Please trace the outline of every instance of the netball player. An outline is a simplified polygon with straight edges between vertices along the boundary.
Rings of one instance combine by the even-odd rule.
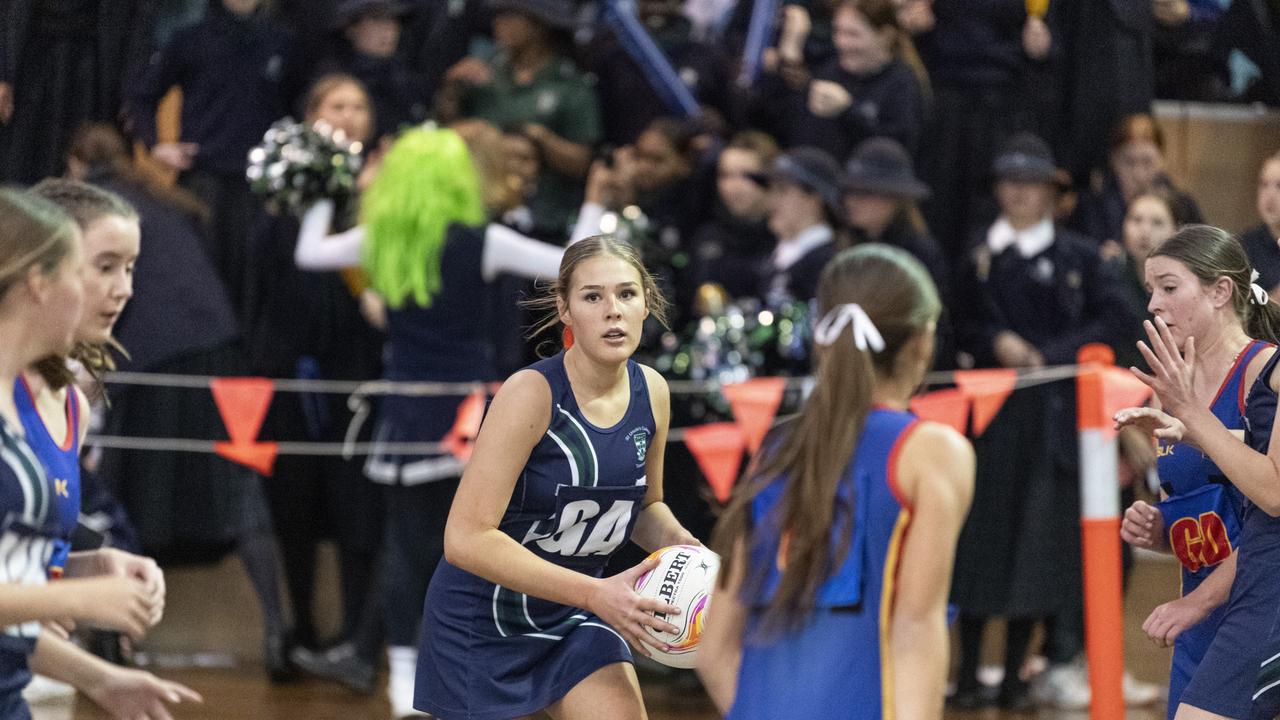
[[[698,671],[717,707],[731,718],[821,717],[828,718],[941,718],[949,659],[945,609],[957,539],[971,500],[975,469],[973,448],[960,434],[941,424],[920,421],[908,411],[908,402],[931,364],[940,302],[926,269],[902,249],[869,243],[838,254],[822,274],[817,297],[820,321],[815,329],[817,384],[799,415],[773,431],[761,460],[738,490],[716,529],[715,544],[725,559],[698,660]]]
[[[1155,390],[1164,410],[1130,409],[1115,415],[1118,426],[1137,425],[1173,442],[1184,442],[1206,455],[1245,497],[1233,578],[1219,625],[1181,697],[1175,716],[1182,720],[1226,717],[1241,719],[1269,719],[1280,713],[1280,695],[1256,686],[1263,668],[1274,657],[1280,611],[1274,600],[1280,593],[1280,491],[1280,443],[1271,442],[1280,377],[1273,372],[1280,356],[1268,349],[1265,362],[1244,394],[1244,442],[1200,401],[1196,380],[1197,357],[1214,349],[1212,341],[1202,341],[1173,313],[1156,315],[1156,324],[1146,324],[1149,341],[1138,346],[1153,373],[1133,372]],[[1252,335],[1274,342],[1280,323],[1280,309],[1254,281],[1255,275],[1238,241],[1220,229],[1193,225],[1159,247],[1147,263],[1148,278],[1167,278],[1165,291],[1176,297],[1188,281],[1233,306],[1236,314],[1243,316]],[[1179,543],[1185,531],[1176,524],[1170,531],[1171,542]],[[1217,543],[1217,537],[1198,537],[1201,548]],[[1152,265],[1163,258],[1175,260],[1172,265]],[[1179,283],[1179,265],[1190,276]],[[1190,232],[1190,242],[1174,243]]]
[[[563,324],[574,339],[569,349],[510,376],[495,397],[457,491],[445,532],[445,554],[428,589],[414,706],[442,718],[511,718],[545,711],[555,718],[644,718],[645,712],[632,662],[632,648],[647,655],[646,644],[657,645],[644,627],[670,631],[675,627],[651,613],[677,613],[675,606],[641,598],[634,590],[635,579],[656,565],[653,559],[608,579],[600,577],[609,556],[630,538],[646,550],[695,541],[662,501],[663,460],[670,409],[668,386],[658,373],[629,359],[639,343],[642,323],[650,313],[664,320],[667,304],[632,247],[605,235],[582,240],[565,251],[553,292],[544,305],[555,304],[546,328]]]
[[[1164,500],[1156,507],[1139,500],[1126,511],[1121,530],[1123,539],[1134,546],[1175,554],[1182,566],[1181,597],[1155,608],[1142,627],[1159,646],[1174,646],[1168,701],[1168,718],[1175,716],[1183,691],[1202,660],[1222,620],[1234,575],[1244,497],[1212,459],[1193,446],[1158,437],[1157,468]],[[1149,311],[1168,325],[1180,342],[1195,336],[1200,350],[1195,359],[1195,395],[1225,428],[1244,436],[1245,391],[1252,386],[1267,358],[1274,352],[1261,338],[1271,342],[1274,333],[1251,300],[1247,259],[1230,236],[1214,227],[1190,225],[1155,248],[1144,263],[1145,283],[1150,291]]]

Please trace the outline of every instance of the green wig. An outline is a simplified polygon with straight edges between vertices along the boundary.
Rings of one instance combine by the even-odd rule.
[[[420,127],[404,132],[387,153],[376,178],[361,198],[361,218],[366,231],[363,253],[363,264],[371,285],[392,308],[400,308],[409,297],[419,306],[428,307],[441,285],[441,256],[447,230],[451,224],[478,225],[486,220],[477,175],[468,147],[454,130]]]

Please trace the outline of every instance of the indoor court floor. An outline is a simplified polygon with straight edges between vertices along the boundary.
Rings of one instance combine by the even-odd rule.
[[[390,712],[381,690],[371,697],[358,696],[326,682],[308,681],[273,686],[267,682],[261,668],[260,623],[257,603],[235,559],[229,559],[217,565],[168,571],[167,616],[148,640],[145,648],[156,673],[187,684],[204,695],[204,706],[184,705],[173,709],[174,720],[387,720]],[[1138,559],[1126,604],[1126,666],[1139,680],[1166,684],[1170,651],[1153,646],[1139,628],[1151,608],[1177,595],[1177,565],[1171,560],[1147,557]],[[719,717],[690,672],[668,675],[642,670],[641,680],[651,720],[709,720]],[[97,720],[108,717],[83,697],[49,701],[33,707],[34,720]],[[947,720],[1000,720],[1031,715],[1013,715],[993,709],[966,713],[948,711]],[[1163,702],[1151,707],[1129,710],[1129,720],[1163,720]],[[1041,710],[1036,717],[1084,719],[1088,713]],[[985,655],[1000,657],[998,626],[991,631],[998,642],[986,642]],[[336,616],[335,608],[328,608],[330,617]]]

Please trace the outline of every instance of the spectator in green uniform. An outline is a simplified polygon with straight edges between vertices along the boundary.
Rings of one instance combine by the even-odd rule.
[[[571,216],[581,202],[581,190],[592,155],[592,147],[601,137],[600,114],[592,78],[580,71],[560,48],[568,44],[567,30],[573,25],[574,7],[568,0],[491,0],[496,53],[489,61],[472,55],[449,69],[439,111],[444,120],[478,117],[509,131],[520,131],[535,142],[544,160],[530,204],[537,230],[556,236],[566,235]]]

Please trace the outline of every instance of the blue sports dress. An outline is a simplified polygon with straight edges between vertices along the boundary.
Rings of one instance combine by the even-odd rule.
[[[736,697],[726,718],[733,720],[776,718],[821,718],[833,720],[875,720],[892,716],[893,678],[889,654],[889,633],[900,552],[910,526],[911,510],[896,488],[895,471],[898,451],[919,420],[908,412],[879,408],[870,411],[848,470],[838,487],[831,542],[834,551],[848,541],[845,558],[817,591],[814,611],[801,628],[772,637],[759,633],[759,611],[751,611],[744,636]],[[752,513],[756,540],[751,548],[749,568],[768,568],[759,597],[742,597],[748,607],[763,608],[782,578],[777,561],[782,533],[779,509],[786,483],[785,477],[776,480],[755,498]]]
[[[534,713],[563,697],[578,683],[606,664],[633,661],[629,646],[612,627],[587,611],[519,593],[497,585],[441,560],[429,586],[425,606],[413,707],[444,719],[495,720]],[[627,363],[631,391],[628,410],[612,428],[594,427],[581,413],[568,380],[562,353],[529,366],[543,375],[550,387],[552,400],[547,428],[518,477],[499,529],[542,559],[599,578],[611,556],[630,536],[646,495],[646,453],[657,429],[642,368],[632,360]]]
[[[79,434],[81,411],[79,397],[74,388],[67,388],[67,396],[65,404],[66,434],[62,440],[53,438],[36,408],[33,395],[24,378],[20,376],[15,386],[14,397],[28,445],[39,459],[46,473],[51,477],[54,488],[54,502],[58,537],[49,566],[49,574],[52,579],[62,575],[71,546],[71,538],[77,526],[81,502],[81,490],[79,456],[80,447]]]

